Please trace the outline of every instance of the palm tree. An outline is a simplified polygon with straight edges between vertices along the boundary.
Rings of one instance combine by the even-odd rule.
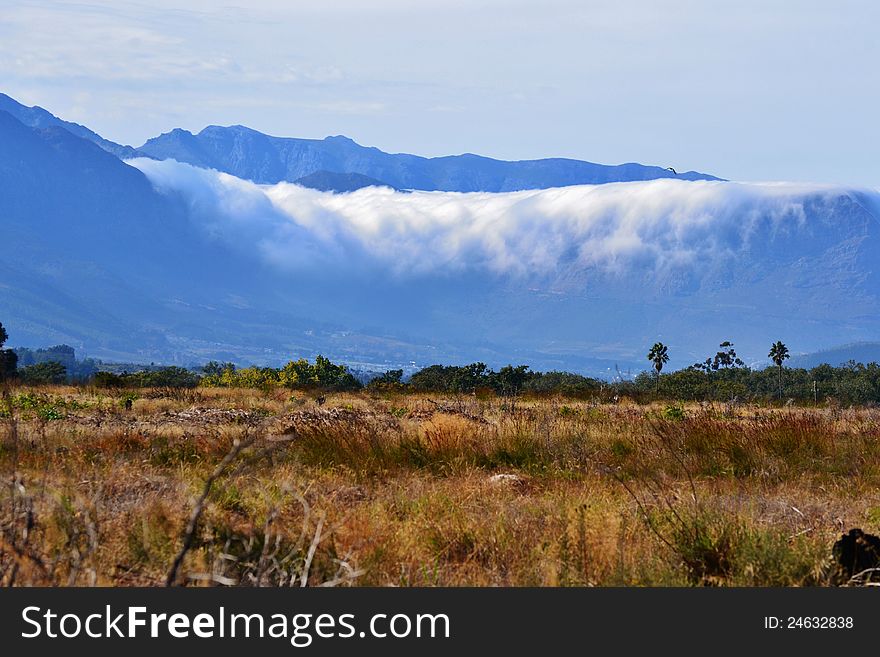
[[[656,372],[657,384],[657,390],[659,390],[660,374],[664,365],[669,359],[667,346],[660,342],[656,342],[652,347],[647,355],[648,360],[651,361]]]
[[[783,364],[786,359],[790,358],[789,351],[785,344],[781,341],[777,341],[771,345],[771,346],[768,356],[778,368],[779,378],[779,396],[782,397],[782,382]]]

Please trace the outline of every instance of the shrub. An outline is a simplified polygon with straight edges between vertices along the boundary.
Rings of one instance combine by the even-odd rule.
[[[8,333],[0,322],[0,381],[12,378],[16,373],[18,357],[14,350],[7,350],[2,348],[8,338]]]
[[[403,369],[397,369],[387,371],[381,375],[374,378],[367,383],[367,389],[372,391],[393,392],[401,392],[406,389],[406,384],[402,383],[403,373]]]
[[[685,419],[686,415],[684,408],[678,405],[668,406],[663,410],[662,415],[664,419],[672,421],[677,421]]]
[[[29,385],[61,384],[65,382],[67,378],[67,368],[61,363],[53,361],[49,361],[32,365],[19,370],[18,375],[22,382]]]
[[[15,376],[17,369],[17,356],[15,352],[16,351],[0,349],[0,381],[12,378]]]
[[[94,374],[92,382],[96,387],[103,388],[122,388],[125,384],[123,377],[112,372],[100,371]]]
[[[290,361],[281,369],[252,367],[239,369],[232,363],[221,364],[213,362],[208,364],[203,370],[206,374],[200,382],[205,386],[255,388],[265,390],[275,387],[282,386],[294,389],[311,389],[341,391],[358,390],[362,385],[348,370],[347,366],[335,364],[320,354],[313,365],[305,359]]]

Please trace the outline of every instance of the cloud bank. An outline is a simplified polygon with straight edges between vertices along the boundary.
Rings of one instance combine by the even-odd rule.
[[[820,229],[817,223],[829,222],[830,213],[809,211],[819,205],[833,207],[841,198],[880,207],[877,190],[854,190],[837,186],[782,183],[687,182],[666,179],[646,182],[593,185],[504,193],[396,192],[388,188],[368,188],[345,194],[329,194],[287,183],[258,185],[230,175],[168,160],[137,159],[128,162],[145,173],[160,192],[181,194],[191,208],[192,214],[211,234],[243,248],[256,249],[275,266],[294,270],[322,264],[339,268],[373,266],[401,276],[451,274],[472,270],[524,277],[556,276],[575,270],[624,271],[634,265],[661,271],[737,256],[759,239],[792,237]]]

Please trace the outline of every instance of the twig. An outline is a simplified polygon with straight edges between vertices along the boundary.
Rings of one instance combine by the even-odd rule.
[[[802,530],[788,537],[787,541],[788,540],[790,541],[798,537],[813,531],[814,527],[809,527],[807,528]]]
[[[257,571],[255,577],[255,586],[259,588],[262,584],[262,580],[265,573],[267,560],[276,554],[281,541],[277,540],[274,550],[271,554],[269,549],[271,532],[271,526],[277,516],[277,510],[273,507],[268,515],[264,525],[263,536],[263,544],[257,566]],[[280,535],[275,536],[280,540]]]
[[[188,573],[186,576],[188,580],[212,582],[226,586],[234,586],[238,584],[237,580],[219,574],[199,573]]]
[[[626,491],[634,501],[642,515],[645,522],[649,529],[656,535],[659,540],[676,553],[678,552],[674,546],[654,525],[648,513],[646,508],[641,500],[621,476],[609,466],[602,464],[604,468]]]
[[[335,578],[321,583],[318,587],[333,587],[353,580],[366,573],[366,570],[352,570],[344,575]],[[352,567],[348,566],[349,570]]]
[[[203,490],[194,507],[183,537],[183,543],[167,575],[165,585],[170,587],[175,583],[179,569],[186,555],[191,548],[199,520],[204,510],[205,504],[214,482],[223,474],[226,469],[244,449],[253,443],[256,438],[252,437],[244,440],[235,440],[232,448],[208,478],[205,483]]]
[[[12,543],[6,540],[4,536],[0,535],[0,551],[6,551],[11,554],[17,564],[25,564],[38,570],[43,577],[49,580],[48,572],[42,561],[36,556],[28,552],[22,550]]]
[[[319,517],[313,539],[309,548],[305,562],[303,566],[300,583],[300,587],[306,587],[308,583],[308,578],[311,565],[314,555],[321,538],[321,533],[324,521],[324,515],[322,511]]]
[[[848,584],[861,584],[866,585],[871,584],[870,577],[873,573],[880,573],[880,567],[873,567],[861,571],[853,575],[848,582]]]

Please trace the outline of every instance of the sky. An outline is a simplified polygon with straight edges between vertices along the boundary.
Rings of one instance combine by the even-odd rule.
[[[178,126],[196,132],[207,125],[242,124],[273,135],[319,138],[339,133],[389,152],[409,152],[429,156],[472,152],[508,160],[563,156],[610,164],[634,161],[710,173],[733,180],[821,182],[880,187],[880,67],[880,4],[871,0],[745,0],[723,3],[682,0],[543,0],[320,0],[252,0],[245,4],[172,0],[92,2],[2,0],[0,7],[0,90],[28,105],[37,104],[66,119],[83,123],[111,140],[137,146],[149,138]]]

